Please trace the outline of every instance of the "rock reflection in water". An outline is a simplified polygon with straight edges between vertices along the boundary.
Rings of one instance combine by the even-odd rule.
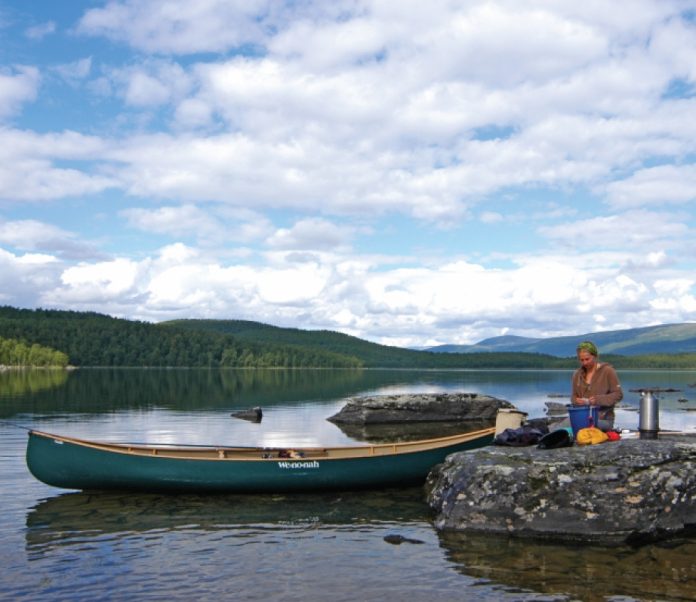
[[[511,587],[591,602],[603,602],[616,596],[629,596],[631,600],[696,600],[696,537],[636,548],[626,547],[572,546],[497,537],[446,532],[440,534],[441,545],[446,549],[448,558],[463,574]]]

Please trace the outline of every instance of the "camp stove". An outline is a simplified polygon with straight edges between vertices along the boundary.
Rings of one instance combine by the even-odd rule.
[[[653,390],[644,390],[640,392],[640,404],[639,427],[640,439],[657,439],[659,430],[659,398],[657,392]]]
[[[640,393],[639,422],[639,429],[640,439],[657,439],[659,430],[659,393],[664,392],[671,392],[678,391],[678,389],[671,389],[652,388],[648,389],[642,388],[640,389],[631,389],[631,391]]]

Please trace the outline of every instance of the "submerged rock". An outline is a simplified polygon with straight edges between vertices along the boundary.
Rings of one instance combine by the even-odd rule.
[[[485,395],[479,395],[475,393],[455,393],[453,394],[417,394],[387,395],[350,398],[342,409],[336,414],[327,419],[332,422],[342,424],[387,424],[391,423],[469,421],[494,423],[498,409],[515,407],[509,402]]]
[[[402,535],[398,534],[388,534],[383,538],[385,542],[389,543],[393,545],[401,545],[402,543],[419,544],[425,543],[421,540],[406,537]]]
[[[512,536],[606,544],[635,544],[664,538],[690,531],[696,527],[696,441],[685,440],[627,440],[586,447],[577,446],[554,450],[540,450],[535,447],[515,448],[493,446],[473,451],[453,454],[431,471],[426,484],[428,503],[437,513],[435,524],[438,529],[486,533],[504,533]]]
[[[256,408],[247,409],[235,412],[231,414],[232,417],[258,423],[262,422],[263,414],[262,408],[258,407],[254,407]]]

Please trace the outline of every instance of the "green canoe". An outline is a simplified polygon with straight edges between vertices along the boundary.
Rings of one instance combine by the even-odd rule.
[[[448,437],[406,442],[345,447],[283,449],[213,446],[185,446],[108,443],[83,440],[30,430],[26,456],[28,468],[37,479],[52,486],[69,489],[96,490],[270,492],[334,489],[377,488],[422,483],[432,467],[454,452],[482,447],[492,442],[495,429],[490,428]]]

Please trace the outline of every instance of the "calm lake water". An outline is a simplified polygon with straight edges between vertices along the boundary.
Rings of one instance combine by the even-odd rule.
[[[0,593],[1,600],[323,600],[382,600],[569,601],[696,600],[696,539],[688,538],[637,548],[574,547],[436,532],[421,488],[372,492],[338,492],[301,495],[135,495],[70,493],[41,484],[30,476],[23,461],[27,432],[9,423],[65,434],[113,441],[280,446],[351,444],[357,440],[326,420],[352,396],[412,392],[476,392],[509,400],[532,417],[544,415],[545,403],[569,391],[570,371],[441,371],[81,370],[70,373],[58,371],[0,372]],[[617,411],[617,427],[637,428],[639,396],[627,389],[645,387],[681,389],[661,396],[660,427],[696,432],[696,388],[696,372],[621,372],[626,408]],[[231,411],[261,406],[265,414],[260,425],[229,417]]]

